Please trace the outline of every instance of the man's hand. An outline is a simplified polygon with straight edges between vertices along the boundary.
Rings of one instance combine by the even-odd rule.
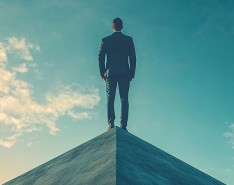
[[[107,80],[107,76],[105,75],[101,78],[105,81]]]
[[[133,75],[129,75],[130,82],[131,81],[134,79]]]

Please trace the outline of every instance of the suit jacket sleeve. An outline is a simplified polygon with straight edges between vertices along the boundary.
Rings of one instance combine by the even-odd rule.
[[[106,52],[104,43],[103,38],[102,40],[99,52],[98,58],[99,64],[99,68],[101,77],[104,77],[105,69],[105,58]]]
[[[132,37],[131,39],[130,46],[129,57],[130,61],[129,59],[130,63],[130,74],[131,78],[134,78],[135,74],[136,64],[136,59],[135,48],[134,43]]]

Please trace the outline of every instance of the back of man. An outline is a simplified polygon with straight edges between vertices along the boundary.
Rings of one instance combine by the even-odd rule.
[[[130,74],[129,67],[128,58],[130,55],[133,59],[134,55],[134,54],[131,47],[133,44],[132,38],[123,34],[124,33],[118,32],[114,32],[113,34],[103,39],[104,44],[105,48],[105,51],[107,55],[106,70],[106,75],[108,76],[112,76],[112,75],[124,73],[125,74]],[[133,70],[131,73],[132,77],[133,75]]]
[[[128,118],[128,108],[129,110],[128,96],[130,81],[135,77],[136,60],[134,43],[132,38],[121,33],[123,26],[121,18],[117,18],[113,20],[113,26],[112,26],[114,33],[111,35],[102,39],[102,41],[99,53],[99,65],[100,73],[101,77],[105,80],[106,84],[107,100],[107,113],[109,129],[113,128],[115,119],[114,103],[117,84],[119,88],[119,92],[121,100],[121,119],[120,123],[122,129],[126,130]]]

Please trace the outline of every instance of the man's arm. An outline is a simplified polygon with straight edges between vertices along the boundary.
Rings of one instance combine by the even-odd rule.
[[[133,79],[135,75],[136,63],[136,59],[135,48],[134,43],[132,38],[131,37],[130,46],[129,57],[130,61],[129,59],[130,63],[130,78]]]
[[[103,40],[103,38],[101,44],[98,57],[99,65],[100,74],[102,78],[104,78],[105,68],[105,58],[106,52]]]

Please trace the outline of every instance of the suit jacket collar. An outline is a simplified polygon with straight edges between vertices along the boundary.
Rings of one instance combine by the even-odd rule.
[[[116,31],[112,34],[122,34],[122,32],[120,31]]]

